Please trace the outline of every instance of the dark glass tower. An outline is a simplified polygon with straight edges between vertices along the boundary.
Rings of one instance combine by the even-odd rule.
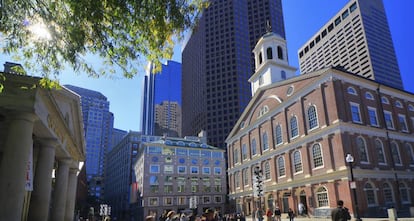
[[[143,104],[142,131],[143,135],[151,135],[162,136],[165,134],[169,136],[181,136],[181,73],[182,67],[181,63],[169,60],[168,59],[167,63],[162,65],[162,72],[155,74],[151,74],[151,65],[149,64],[147,68],[147,72],[144,78]]]
[[[112,146],[112,141],[111,137],[113,128],[114,116],[109,110],[109,106],[110,104],[106,97],[99,92],[91,90],[70,85],[65,85],[65,87],[73,91],[81,97],[81,106],[82,110],[86,144],[86,174],[87,178],[89,195],[96,197],[98,201],[103,200],[104,190],[104,179],[106,154]]]
[[[182,114],[183,118],[182,135],[196,135],[202,130],[207,131],[208,143],[221,148],[225,148],[225,139],[251,98],[251,89],[248,80],[254,72],[254,57],[252,51],[258,40],[266,31],[268,21],[274,32],[285,38],[285,32],[281,0],[213,0],[208,8],[204,11],[197,28],[193,32],[182,53]]]

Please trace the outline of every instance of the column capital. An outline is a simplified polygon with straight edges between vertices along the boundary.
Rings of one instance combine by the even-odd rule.
[[[30,122],[33,122],[38,119],[37,115],[33,113],[30,112],[18,111],[16,112],[10,115],[13,119],[17,119],[26,120]]]
[[[68,165],[72,163],[73,161],[72,159],[68,158],[59,158],[61,159],[57,159],[59,165]]]
[[[53,138],[36,138],[36,140],[35,141],[40,143],[42,148],[45,147],[50,147],[57,148],[55,147],[59,144],[57,139]]]

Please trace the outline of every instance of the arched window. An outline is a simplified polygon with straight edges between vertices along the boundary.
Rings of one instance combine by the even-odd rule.
[[[410,104],[408,106],[408,110],[410,111],[414,111],[414,106]]]
[[[269,60],[273,59],[272,49],[270,46],[269,49],[268,47],[266,51],[267,55],[267,59]]]
[[[371,184],[370,183],[366,183],[363,190],[365,191],[365,194],[367,201],[369,207],[376,206],[377,204],[375,190]]]
[[[414,165],[414,151],[412,147],[409,143],[406,143],[405,145],[406,153],[408,154],[409,164]]]
[[[274,199],[272,194],[269,194],[268,198],[267,196],[267,203],[268,207],[270,210],[271,211],[275,210],[274,209]]]
[[[291,138],[297,137],[298,135],[298,125],[296,116],[292,116],[294,117],[291,117],[290,122],[290,130]]]
[[[391,149],[392,155],[394,162],[394,164],[396,164],[400,165],[401,163],[401,159],[400,154],[399,152],[397,143],[393,142],[391,144]]]
[[[401,200],[403,204],[409,204],[411,201],[409,191],[406,185],[402,182],[399,183],[399,188]]]
[[[274,135],[275,141],[273,142],[277,145],[278,145],[282,144],[283,140],[282,135],[282,130],[281,125],[277,125],[274,129]]]
[[[384,200],[386,204],[394,204],[394,199],[392,190],[391,186],[387,183],[383,183],[383,190]]]
[[[323,166],[323,161],[321,147],[319,144],[314,144],[312,147],[312,156],[313,160],[314,168],[321,167]]]
[[[385,164],[385,158],[383,146],[382,142],[378,139],[376,139],[375,142],[375,151],[376,149],[378,163]]]
[[[374,99],[373,95],[369,92],[366,92],[365,94],[365,98],[370,100],[374,100]]]
[[[263,60],[261,51],[259,54],[259,64],[262,64]]]
[[[357,95],[357,94],[356,90],[352,87],[348,87],[347,90],[348,94]]]
[[[265,151],[269,149],[269,145],[267,133],[265,131],[262,136],[262,150]]]
[[[362,162],[368,162],[368,157],[367,150],[366,146],[365,141],[362,137],[357,137],[357,147],[359,156],[359,160]]]
[[[245,169],[243,169],[243,182],[244,186],[247,186],[249,183],[249,177],[248,173],[249,175],[248,170],[247,168]]]
[[[315,106],[310,106],[308,109],[307,113],[308,117],[308,122],[309,128],[310,130],[315,128],[318,127],[318,120],[316,112],[316,110]]]
[[[233,154],[234,164],[240,163],[239,162],[239,153],[238,148],[235,148],[233,152]]]
[[[283,69],[281,72],[281,79],[285,80],[286,78],[286,73]]]
[[[403,108],[402,103],[401,102],[397,100],[396,102],[395,100],[395,106],[399,108]]]
[[[318,188],[316,193],[317,201],[317,207],[329,207],[328,193],[326,188],[325,187],[321,187],[319,188]]]
[[[254,138],[251,142],[251,150],[252,156],[257,154],[257,148],[256,150],[257,146],[256,148],[257,144],[256,146],[256,141]]]
[[[267,160],[264,165],[264,176],[265,180],[271,179],[270,166],[270,164]]]
[[[284,60],[283,59],[284,56],[283,55],[283,50],[281,46],[278,46],[277,49],[278,55],[278,59]]]
[[[303,170],[302,165],[301,155],[300,150],[299,152],[298,150],[293,153],[294,170],[295,173],[301,172]]]
[[[283,156],[282,156],[280,157],[279,157],[277,161],[278,167],[278,173],[279,177],[281,177],[286,175],[285,172],[285,162]]]
[[[389,104],[389,102],[388,98],[383,96],[382,98],[381,96],[381,100],[383,104]]]

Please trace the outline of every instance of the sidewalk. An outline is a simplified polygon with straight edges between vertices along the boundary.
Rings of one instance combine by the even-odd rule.
[[[331,221],[331,219],[329,218],[324,218],[308,217],[310,218],[304,217],[295,217],[294,221]],[[390,220],[387,218],[362,218],[361,217],[362,221],[393,221],[395,220]],[[412,218],[398,218],[398,221],[414,221],[414,217],[410,217]],[[281,220],[284,221],[289,221],[289,219],[284,216],[283,216]],[[252,221],[252,217],[246,217],[246,221]],[[356,219],[352,218],[351,221],[353,221]],[[266,219],[262,220],[265,221],[266,221]]]

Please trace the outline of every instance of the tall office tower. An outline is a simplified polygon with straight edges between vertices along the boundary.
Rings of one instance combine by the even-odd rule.
[[[202,130],[208,131],[208,143],[216,147],[225,148],[224,140],[251,98],[251,89],[248,80],[254,72],[254,59],[252,51],[259,38],[266,32],[268,22],[270,24],[273,32],[285,38],[283,14],[281,0],[213,0],[208,8],[204,11],[197,28],[193,32],[186,45],[182,54],[183,69],[182,94],[183,105],[182,110],[183,121],[182,125],[183,135],[196,135]]]
[[[302,74],[308,73],[324,67],[335,66],[339,66],[348,71],[376,81],[380,83],[403,90],[403,86],[399,68],[382,0],[352,0],[343,8],[307,42],[299,49],[298,53],[300,65],[300,70]]]
[[[112,144],[111,133],[112,135],[113,123],[114,119],[113,115],[109,110],[109,106],[110,104],[106,97],[99,92],[71,85],[66,85],[64,86],[81,96],[81,105],[83,117],[86,145],[86,173],[88,184],[89,195],[96,197],[98,201],[103,199],[104,189],[105,156]]]
[[[166,65],[162,65],[162,70],[160,73],[152,74],[152,65],[148,63],[146,76],[144,78],[143,104],[142,128],[142,133],[145,135],[151,135],[162,136],[164,132],[173,129],[170,128],[171,124],[167,124],[156,129],[156,122],[162,121],[160,119],[156,119],[156,113],[155,106],[158,105],[170,103],[177,103],[178,107],[177,110],[181,108],[181,63],[169,60]],[[166,121],[173,122],[176,120],[170,117],[181,116],[181,113],[174,113],[167,111],[163,117]],[[181,129],[177,131],[179,137],[181,134]]]
[[[159,135],[162,134],[171,137],[181,137],[181,119],[182,121],[181,112],[181,106],[176,102],[163,101],[161,104],[155,104],[155,134]]]

